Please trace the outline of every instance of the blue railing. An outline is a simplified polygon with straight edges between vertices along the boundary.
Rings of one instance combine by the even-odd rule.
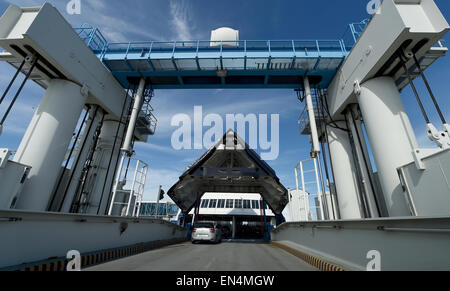
[[[87,24],[84,24],[80,27],[74,28],[74,29],[78,34],[83,41],[95,52],[96,51],[101,51],[106,47],[108,43],[106,39],[102,34],[99,29],[93,27]]]
[[[353,23],[349,24],[347,29],[342,38],[343,40],[344,45],[348,51],[349,50],[356,44],[356,43],[366,27],[370,20],[366,19],[362,21],[357,23]]]
[[[344,39],[328,40],[251,40],[229,41],[213,41],[205,40],[164,42],[158,41],[136,42],[113,42],[109,43],[99,30],[87,24],[74,28],[85,43],[98,55],[102,58],[109,53],[124,53],[126,56],[131,53],[139,53],[146,54],[154,52],[172,53],[185,52],[199,53],[200,52],[231,52],[235,51],[254,52],[262,51],[267,52],[287,52],[291,51],[295,54],[297,52],[309,53],[332,52],[340,52],[347,54],[361,34],[368,22],[368,19],[362,22],[350,24],[344,37],[350,35],[350,42]]]
[[[108,43],[102,51],[94,50],[97,54],[100,53],[102,59],[108,53],[121,53],[125,54],[125,58],[130,54],[140,53],[144,55],[152,53],[173,53],[171,54],[186,52],[190,53],[209,52],[231,52],[235,51],[242,52],[287,52],[291,51],[294,55],[297,52],[309,53],[338,52],[347,53],[343,40],[278,40],[274,41],[270,40],[243,40],[239,41],[222,41],[218,42],[208,41],[185,41],[163,42],[156,41],[146,42],[132,42]]]

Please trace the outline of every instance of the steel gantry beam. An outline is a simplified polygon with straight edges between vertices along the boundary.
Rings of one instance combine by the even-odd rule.
[[[316,40],[256,41],[245,40],[229,42],[223,41],[217,46],[210,41],[141,42],[113,43],[106,43],[102,49],[97,46],[98,40],[91,48],[104,64],[124,87],[128,87],[130,83],[137,84],[140,77],[147,77],[153,89],[231,88],[300,88],[302,83],[302,76],[309,75],[311,83],[322,88],[326,88],[348,53],[347,48],[341,39],[335,40]],[[81,35],[93,27],[75,28]],[[89,38],[85,38],[86,43],[90,42]]]

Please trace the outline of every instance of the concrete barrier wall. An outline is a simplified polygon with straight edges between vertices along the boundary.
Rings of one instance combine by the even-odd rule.
[[[0,268],[32,263],[66,256],[67,252],[71,250],[78,250],[81,254],[94,253],[103,250],[117,249],[140,244],[148,244],[152,242],[170,241],[174,242],[184,240],[187,235],[186,230],[174,224],[160,220],[148,219],[137,219],[118,217],[106,217],[79,215],[9,211],[0,211]]]
[[[450,271],[450,218],[403,218],[399,219],[381,219],[357,221],[311,222],[285,223],[272,232],[272,240],[286,246],[310,257],[311,261],[318,261],[347,270],[367,270],[367,266],[377,261],[372,250],[380,254],[380,267],[382,271],[417,270],[421,271],[436,270]]]

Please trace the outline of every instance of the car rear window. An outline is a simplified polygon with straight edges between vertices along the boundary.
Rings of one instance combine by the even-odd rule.
[[[210,223],[199,223],[195,225],[195,228],[210,228],[210,229],[214,228],[214,225]]]

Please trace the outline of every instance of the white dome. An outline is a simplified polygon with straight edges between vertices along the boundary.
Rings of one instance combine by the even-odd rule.
[[[222,27],[212,31],[211,34],[211,46],[220,46],[221,43],[223,43],[223,46],[239,46],[239,31],[231,28],[226,27]]]

